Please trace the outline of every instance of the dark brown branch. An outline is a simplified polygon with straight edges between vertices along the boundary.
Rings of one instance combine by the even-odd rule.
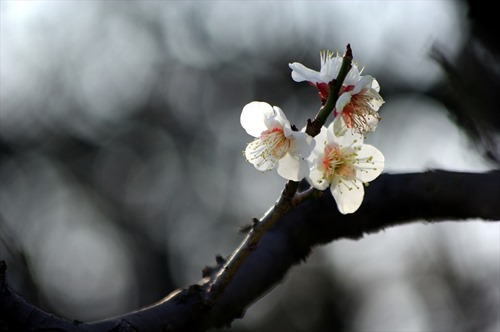
[[[358,239],[367,234],[377,232],[388,227],[424,220],[431,222],[477,218],[500,221],[500,207],[497,200],[500,195],[500,171],[479,174],[439,171],[395,175],[383,174],[367,188],[364,203],[355,214],[344,216],[339,213],[331,196],[328,192],[318,199],[305,201],[278,221],[261,239],[257,247],[235,274],[231,282],[210,309],[203,300],[211,278],[206,278],[199,283],[171,295],[162,302],[145,309],[101,322],[89,324],[65,321],[49,315],[33,307],[9,288],[5,280],[5,264],[0,265],[0,331],[34,331],[39,330],[68,331],[204,331],[211,327],[228,325],[236,318],[242,317],[246,308],[281,281],[290,267],[305,259],[315,246],[342,238]],[[218,269],[214,268],[211,275],[216,276]]]
[[[215,276],[211,282],[206,300],[207,305],[211,305],[215,302],[217,297],[221,294],[230,282],[241,265],[246,259],[256,248],[261,238],[270,227],[293,207],[292,201],[298,189],[299,183],[291,180],[287,182],[278,202],[275,205],[260,221],[255,219],[251,228],[246,238],[239,247],[224,264],[220,270]]]

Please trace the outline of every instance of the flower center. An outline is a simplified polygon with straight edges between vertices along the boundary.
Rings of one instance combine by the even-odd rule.
[[[291,141],[284,136],[284,132],[282,128],[274,128],[263,132],[262,132],[260,137],[249,143],[245,152],[248,161],[257,166],[258,169],[263,170],[269,170],[276,167],[278,160],[284,157],[290,147]]]
[[[285,137],[283,129],[279,128],[273,128],[273,129],[265,131],[262,133],[259,139],[263,147],[262,152],[263,156],[268,155],[273,157],[277,159],[281,159],[285,155],[288,150],[290,146],[290,140]]]
[[[353,164],[357,155],[355,152],[348,153],[343,149],[338,146],[326,145],[325,147],[323,161],[322,159],[322,164],[324,171],[324,178],[328,180],[331,184],[336,176],[340,176],[342,178],[353,178],[355,175],[355,169],[353,166]]]
[[[344,108],[341,115],[343,118],[348,128],[354,128],[356,132],[363,133],[370,130],[373,119],[380,120],[378,113],[373,110],[372,100],[373,98],[369,95],[362,92],[351,96],[351,100]]]

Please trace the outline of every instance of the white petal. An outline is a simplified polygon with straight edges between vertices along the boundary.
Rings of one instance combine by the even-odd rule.
[[[356,83],[354,88],[352,91],[353,94],[358,94],[360,91],[365,90],[372,89],[372,85],[375,80],[376,83],[376,81],[372,76],[368,75],[364,76]]]
[[[364,135],[357,133],[352,130],[347,130],[340,136],[335,136],[334,129],[334,123],[332,122],[329,126],[327,130],[328,140],[330,142],[334,142],[341,147],[357,146],[363,144],[364,140]]]
[[[292,130],[291,126],[288,120],[287,119],[283,126],[283,133],[285,137],[290,139],[294,139],[294,133],[297,131]]]
[[[327,56],[327,57],[324,62],[322,57],[322,60],[320,74],[319,79],[320,77],[320,82],[327,83],[331,81],[337,77],[341,67],[343,61],[343,57],[332,56],[334,57]]]
[[[354,180],[350,181],[340,181],[342,182],[334,181],[330,188],[332,194],[337,204],[338,210],[343,214],[347,214],[355,212],[360,206],[363,200],[364,194],[364,190],[363,183],[359,181]]]
[[[371,88],[378,92],[380,92],[380,86],[377,80],[375,79],[373,79],[372,83]]]
[[[316,155],[314,156],[322,155],[324,152],[325,144],[328,143],[327,130],[326,126],[322,126],[320,133],[314,137],[314,141],[315,141],[311,156],[312,155]]]
[[[279,175],[288,180],[296,181],[300,181],[306,176],[307,176],[309,171],[308,167],[307,162],[296,157],[288,153],[278,161],[278,168],[277,170]]]
[[[277,166],[278,162],[277,158],[269,154],[262,154],[263,147],[262,143],[257,139],[252,142],[248,144],[245,150],[245,156],[248,161],[252,164],[260,171],[267,171],[273,169]]]
[[[339,113],[341,113],[346,105],[350,103],[352,97],[353,91],[349,91],[341,94],[337,100],[335,107],[336,111]]]
[[[273,128],[283,128],[286,126],[291,129],[290,124],[283,111],[279,107],[275,106],[272,107],[273,111],[272,115],[266,117],[265,122],[266,127],[270,129]]]
[[[269,171],[275,168],[278,164],[278,160],[274,158],[255,158],[253,159],[248,159],[248,161],[258,170],[263,172],[265,171]],[[248,154],[247,157],[248,158]]]
[[[381,96],[377,91],[373,89],[369,89],[364,92],[365,94],[366,95],[370,97],[369,105],[374,111],[378,111],[379,109],[385,102]]]
[[[367,96],[371,98],[369,103],[371,107],[374,111],[378,111],[382,104],[385,102],[379,93],[380,87],[377,81],[371,76],[367,75],[367,76],[362,77],[362,79],[357,83],[355,87],[351,92],[354,94],[362,93]]]
[[[361,73],[357,65],[353,64],[352,63],[352,67],[345,79],[343,83],[344,86],[355,85],[359,81],[361,76],[360,75]]]
[[[340,114],[334,119],[333,123],[333,127],[334,135],[338,137],[339,137],[345,134],[345,133],[348,129],[346,124],[342,116],[341,117]]]
[[[292,63],[290,63],[289,66],[292,70],[292,78],[295,82],[299,82],[306,81],[313,82],[315,83],[320,82],[319,77],[320,77],[320,73],[306,67],[300,63],[296,62]]]
[[[378,149],[371,145],[363,144],[360,149],[357,153],[357,159],[354,166],[356,167],[356,176],[360,181],[364,182],[368,182],[372,181],[380,175],[384,168],[385,160],[384,156]]]
[[[327,188],[330,185],[328,181],[324,179],[324,174],[322,170],[315,166],[318,164],[312,165],[310,163],[310,167],[309,174],[307,178],[310,184],[315,188],[319,190],[323,190]]]
[[[380,119],[372,115],[368,114],[365,118],[367,123],[366,122],[365,130],[367,131],[371,131],[371,132],[375,131],[377,127]]]
[[[242,126],[248,134],[254,137],[259,137],[262,132],[272,128],[266,127],[266,122],[271,118],[275,118],[275,111],[272,106],[267,103],[254,101],[244,106],[240,118],[240,122]]]
[[[292,139],[292,143],[289,150],[291,154],[304,158],[307,158],[311,153],[315,145],[315,141],[312,137],[307,134],[303,132],[297,132],[295,131],[291,133]]]

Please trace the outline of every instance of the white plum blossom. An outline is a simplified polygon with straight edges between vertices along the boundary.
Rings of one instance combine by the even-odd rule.
[[[357,132],[363,134],[374,131],[380,121],[380,117],[377,112],[384,102],[383,98],[379,95],[380,87],[377,81],[371,76],[361,76],[362,72],[355,63],[352,63],[352,67],[344,80],[334,109],[335,123],[335,133],[340,136],[348,127]],[[292,79],[297,82],[307,81],[318,89],[321,101],[325,103],[329,94],[329,90],[328,83],[337,77],[344,58],[337,53],[327,51],[320,52],[321,60],[321,68],[319,72],[312,70],[297,62],[288,65],[292,70]]]
[[[248,104],[243,108],[240,119],[241,124],[248,134],[257,138],[248,144],[244,152],[246,159],[255,166],[255,168],[261,171],[265,171],[273,169],[277,167],[278,174],[284,178],[289,180],[298,181],[302,180],[307,175],[309,170],[307,162],[305,160],[309,155],[314,145],[314,140],[304,132],[293,130],[283,111],[278,106],[272,106],[267,103],[254,101]]]
[[[308,68],[298,62],[290,63],[289,66],[292,70],[291,76],[294,81],[299,82],[306,81],[317,88],[319,91],[320,99],[324,102],[327,100],[329,92],[328,83],[335,79],[337,77],[343,62],[343,57],[338,52],[320,51],[321,67],[319,72]],[[344,86],[354,85],[359,81],[362,70],[360,71],[358,67],[355,63],[352,63],[352,67],[345,79],[343,83]]]
[[[379,95],[380,87],[377,81],[371,76],[367,75],[362,77],[355,85],[349,85],[342,89],[341,93],[336,103],[334,114],[335,115],[334,126],[334,133],[338,136],[344,132],[346,128],[350,128],[356,132],[361,134],[365,134],[375,130],[380,120],[380,116],[377,112],[384,102],[383,98]]]
[[[343,214],[354,213],[360,206],[363,200],[364,194],[364,184],[373,180],[380,175],[384,167],[384,156],[379,150],[370,145],[364,144],[364,139],[363,135],[351,131],[347,131],[340,137],[335,135],[333,131],[333,123],[327,128],[323,127],[320,133],[315,137],[316,143],[311,155],[307,158],[310,168],[310,172],[307,178],[311,185],[317,189],[323,190],[329,187],[339,210]]]

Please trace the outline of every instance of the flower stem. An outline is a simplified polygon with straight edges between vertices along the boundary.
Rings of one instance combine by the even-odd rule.
[[[256,248],[260,239],[265,233],[269,229],[273,226],[275,222],[294,207],[318,191],[313,188],[302,193],[297,194],[299,182],[289,180],[286,184],[277,202],[260,220],[256,220],[248,234],[241,244],[224,264],[215,276],[210,284],[206,297],[205,302],[209,307],[214,304],[217,299],[224,291],[229,284],[240,267],[244,263],[246,259]],[[352,51],[348,43],[340,70],[336,79],[329,83],[329,95],[327,100],[318,113],[313,121],[308,120],[306,131],[310,136],[314,137],[320,132],[321,128],[325,123],[328,116],[334,109],[343,82],[348,73],[351,68],[352,56]]]
[[[321,128],[325,123],[328,117],[333,110],[338,99],[340,90],[345,79],[347,75],[352,67],[351,63],[353,58],[352,54],[352,50],[349,43],[346,47],[346,52],[343,58],[342,64],[336,79],[329,82],[329,94],[326,102],[320,109],[318,113],[313,121],[309,121],[306,129],[306,133],[313,137],[317,135],[321,130]]]
[[[242,243],[233,253],[220,270],[210,285],[206,302],[208,305],[212,305],[230,282],[239,268],[250,254],[255,250],[261,237],[267,230],[273,226],[275,222],[296,205],[294,199],[299,183],[291,180],[286,183],[279,199],[273,207],[262,217],[260,221],[254,223],[252,228]]]

